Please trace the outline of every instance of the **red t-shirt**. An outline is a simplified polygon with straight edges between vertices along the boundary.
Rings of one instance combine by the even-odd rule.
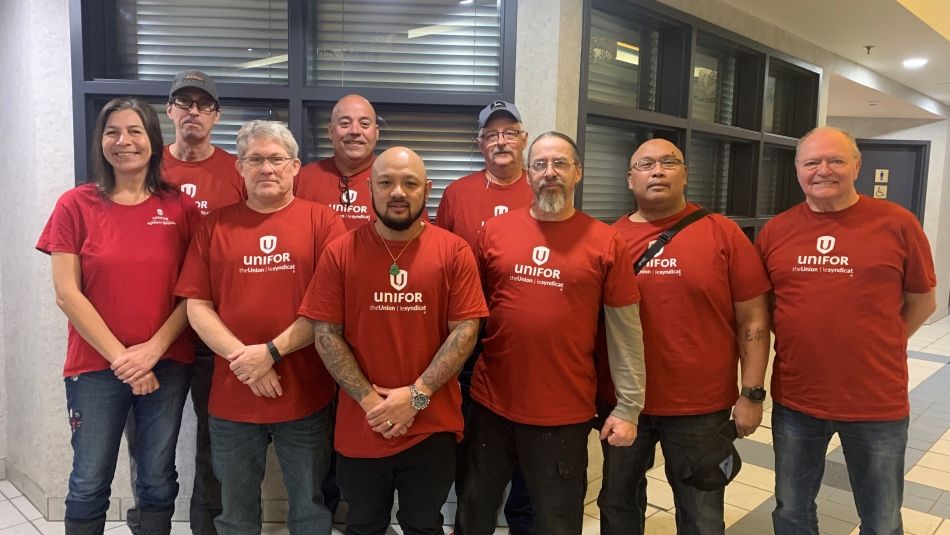
[[[345,231],[336,214],[324,206],[295,198],[289,205],[274,213],[260,213],[241,203],[216,211],[204,218],[196,233],[175,291],[181,297],[212,301],[224,325],[245,344],[259,344],[272,340],[296,320],[298,307],[311,280],[318,260],[327,243]],[[216,417],[239,422],[270,423],[299,419],[325,407],[335,396],[335,384],[311,344],[286,356],[275,365],[284,393],[278,398],[257,397],[235,376],[223,356],[216,357],[208,412]]]
[[[371,383],[388,388],[403,387],[413,383],[429,365],[449,333],[448,322],[484,317],[487,313],[473,254],[461,238],[429,224],[413,242],[387,242],[394,255],[406,248],[399,258],[400,275],[389,274],[392,259],[373,225],[364,225],[331,244],[320,261],[315,277],[300,308],[300,315],[319,321],[344,325],[344,336],[364,374]],[[378,458],[393,455],[414,445],[436,432],[454,432],[461,441],[463,428],[460,387],[454,377],[434,393],[427,408],[419,412],[406,435],[387,440],[371,429],[358,402],[348,395],[339,396],[335,436],[335,449],[347,457]]]
[[[372,165],[348,178],[348,191],[341,189],[341,174],[332,157],[307,164],[301,168],[295,180],[295,196],[327,205],[340,215],[347,230],[355,228],[375,219],[369,187],[369,179]]]
[[[598,316],[602,306],[622,307],[634,304],[640,299],[628,250],[618,231],[578,210],[570,219],[557,222],[538,221],[524,208],[488,220],[480,237],[478,259],[490,310],[483,342],[483,351],[473,373],[471,393],[473,399],[505,418],[520,423],[549,426],[579,423],[594,418],[596,382],[593,355]]]
[[[505,185],[489,182],[484,169],[458,179],[447,187],[442,196],[437,214],[436,224],[460,236],[467,241],[474,251],[477,247],[477,238],[485,223],[489,218],[506,213],[509,211],[530,206],[534,199],[534,194],[528,182],[526,172],[522,173],[521,177],[513,183]]]
[[[68,191],[60,197],[35,247],[45,253],[61,252],[78,255],[81,269],[81,289],[115,337],[126,347],[142,343],[150,339],[166,321],[178,302],[172,291],[192,235],[200,217],[189,197],[173,193],[165,196],[152,195],[140,204],[132,206],[120,205],[100,196],[95,184],[84,184]],[[108,369],[110,365],[69,323],[65,376]],[[170,346],[163,357],[185,363],[193,362],[193,348],[186,330]]]
[[[204,216],[217,209],[243,201],[246,197],[244,182],[235,165],[237,158],[216,146],[210,158],[195,162],[188,162],[176,159],[171,153],[168,144],[164,149],[162,170],[163,178],[194,199],[196,205]]]
[[[636,278],[642,298],[640,309],[646,365],[646,397],[644,413],[655,415],[700,415],[732,407],[738,397],[737,384],[738,345],[734,303],[750,300],[767,292],[771,288],[761,260],[752,243],[733,221],[717,214],[710,214],[687,226],[645,266]],[[632,259],[637,260],[659,235],[700,207],[690,204],[682,211],[670,217],[649,222],[631,222],[628,216],[621,217],[614,225],[626,242]]]
[[[773,366],[771,395],[776,401],[792,409],[823,419],[858,421],[901,419],[909,415],[907,359],[907,333],[901,317],[903,293],[927,293],[937,284],[928,240],[914,215],[893,202],[861,197],[856,204],[842,211],[825,213],[813,212],[804,202],[769,220],[758,236],[757,244],[774,287],[775,303],[773,316],[776,358]]]

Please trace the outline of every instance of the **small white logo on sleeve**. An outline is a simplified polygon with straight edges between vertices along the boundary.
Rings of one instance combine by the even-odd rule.
[[[494,216],[498,216],[506,213],[510,210],[507,206],[503,205],[499,205],[494,207]]]
[[[185,183],[180,186],[180,190],[184,193],[188,195],[193,198],[197,195],[197,185],[189,183]]]
[[[261,251],[266,255],[272,253],[276,249],[277,241],[277,237],[272,235],[267,235],[260,237],[259,243]]]
[[[341,193],[341,202],[345,204],[351,204],[355,202],[357,198],[357,191],[349,189]]]
[[[542,246],[538,246],[533,249],[532,256],[532,261],[539,266],[544,264],[548,261],[550,254],[550,249],[546,247]]]
[[[390,284],[396,291],[400,291],[404,289],[407,284],[408,280],[408,274],[406,270],[400,270],[396,275],[390,274]]]
[[[817,242],[816,247],[818,252],[822,254],[826,254],[830,252],[834,249],[836,240],[835,237],[828,235],[817,237]]]

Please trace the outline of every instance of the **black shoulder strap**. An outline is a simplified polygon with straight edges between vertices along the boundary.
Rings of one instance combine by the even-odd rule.
[[[674,226],[660,234],[657,239],[643,254],[634,264],[634,268],[635,274],[638,274],[647,263],[654,258],[659,251],[669,243],[676,234],[692,223],[711,213],[707,210],[700,208],[679,220]]]

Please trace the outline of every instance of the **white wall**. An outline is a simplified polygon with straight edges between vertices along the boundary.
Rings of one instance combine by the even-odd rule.
[[[828,116],[828,124],[847,130],[859,138],[905,140],[931,140],[923,227],[928,236],[934,256],[938,281],[937,292],[937,309],[929,321],[933,321],[947,315],[950,298],[950,120],[931,122],[923,120],[897,119],[877,119]]]

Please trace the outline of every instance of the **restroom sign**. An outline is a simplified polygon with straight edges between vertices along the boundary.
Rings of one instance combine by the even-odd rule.
[[[887,195],[888,185],[879,185],[875,184],[873,191],[873,197],[877,199],[886,199]]]
[[[877,184],[887,184],[889,179],[889,169],[875,169],[874,182]],[[885,197],[886,195],[886,187],[885,189]]]

